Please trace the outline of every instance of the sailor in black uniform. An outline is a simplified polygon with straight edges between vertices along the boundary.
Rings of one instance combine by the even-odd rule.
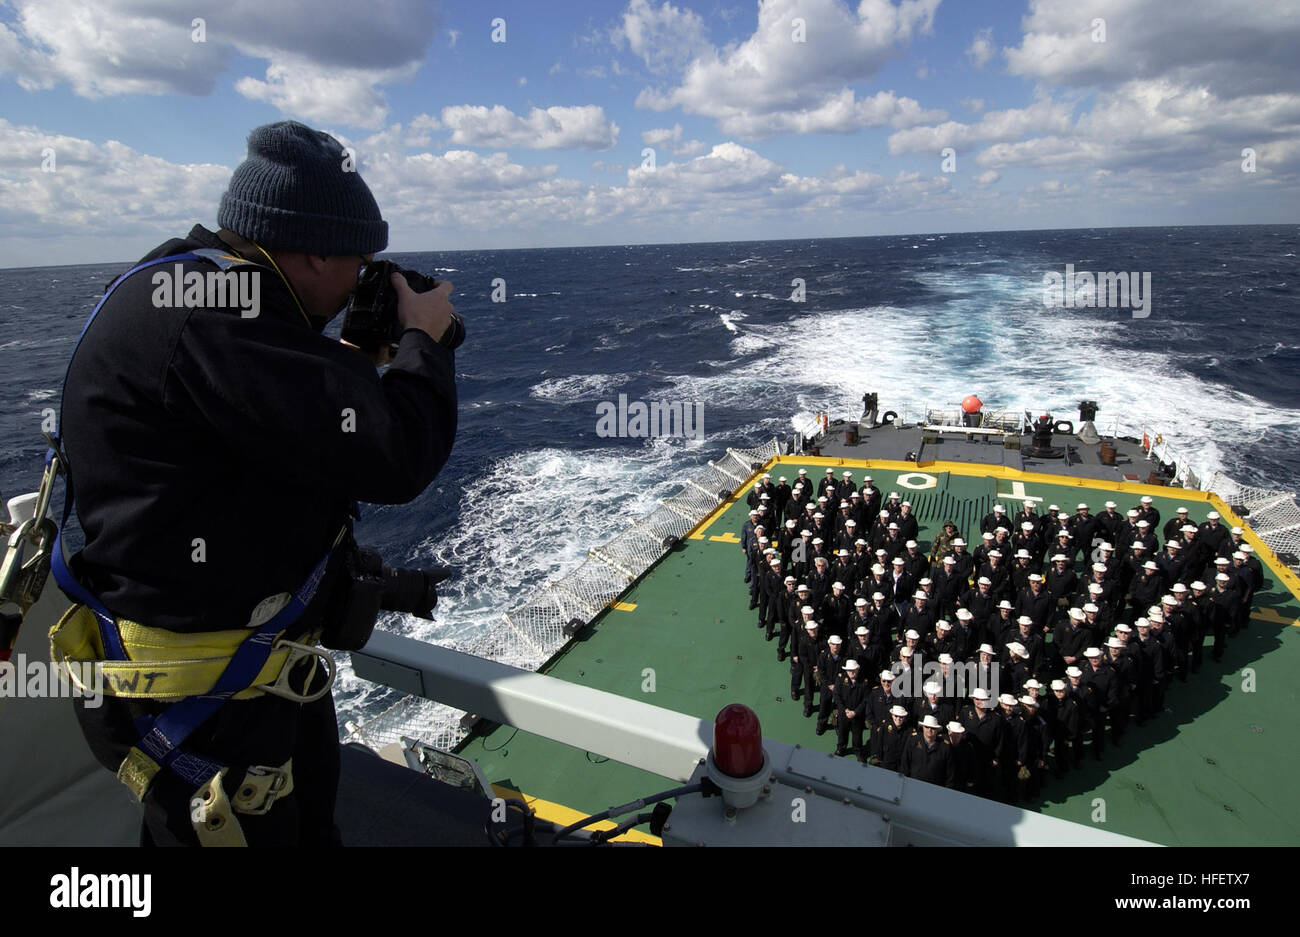
[[[892,686],[895,676],[891,670],[885,669],[878,674],[878,685],[872,688],[867,698],[867,726],[870,730],[873,743],[876,735],[881,732],[889,721],[891,707],[897,704],[892,692]]]
[[[976,565],[971,554],[967,552],[965,540],[959,537],[953,540],[952,546],[953,550],[952,555],[954,559],[954,571],[964,581],[969,582],[975,571]]]
[[[1114,671],[1106,662],[1099,648],[1090,647],[1084,652],[1089,664],[1084,669],[1080,683],[1084,702],[1092,732],[1092,749],[1095,760],[1099,760],[1104,756],[1106,723],[1118,704],[1119,696],[1119,686]]]
[[[1139,519],[1147,521],[1151,530],[1154,531],[1159,528],[1160,518],[1160,514],[1159,509],[1155,508],[1153,499],[1149,496],[1143,496],[1138,507],[1139,515]]]
[[[827,640],[826,645],[819,655],[816,667],[816,677],[820,692],[820,699],[815,733],[820,736],[825,732],[826,726],[834,705],[835,687],[840,678],[846,658],[842,652],[842,638],[837,634],[831,634]]]
[[[900,766],[908,735],[907,726],[907,710],[899,705],[893,705],[889,711],[889,720],[879,731],[873,732],[871,741],[872,763],[889,770],[898,771]]]
[[[1050,683],[1055,703],[1052,709],[1051,728],[1053,743],[1052,749],[1054,772],[1057,778],[1062,778],[1070,767],[1080,767],[1082,760],[1083,740],[1078,700],[1067,691],[1068,684],[1064,680],[1056,679]]]
[[[978,687],[972,691],[972,703],[963,710],[961,720],[965,728],[968,742],[971,746],[975,786],[975,794],[989,798],[996,796],[998,763],[1004,731],[1003,722],[999,714],[994,711],[995,704],[986,688]]]
[[[861,598],[855,601],[855,612],[850,621],[854,636],[845,655],[855,659],[862,668],[863,674],[877,674],[887,661],[887,654],[873,628],[873,621],[867,612],[866,600]]]
[[[867,714],[866,709],[870,688],[859,676],[861,669],[859,661],[851,657],[844,661],[844,675],[835,686],[834,699],[837,714],[836,725],[837,746],[835,753],[839,757],[847,754],[848,733],[852,732],[852,751],[860,761],[866,761],[863,745],[863,731]]]
[[[906,541],[916,540],[919,535],[919,525],[917,519],[911,512],[911,505],[909,501],[902,501],[899,506],[899,516],[895,519],[899,526],[900,536]]]
[[[1080,503],[1077,508],[1076,514],[1070,518],[1069,525],[1074,544],[1083,552],[1085,556],[1089,556],[1093,547],[1093,542],[1098,530],[1097,519],[1090,515],[1088,505],[1084,503]]]
[[[1108,662],[1115,676],[1116,692],[1116,703],[1110,714],[1112,740],[1116,746],[1120,745],[1126,731],[1130,712],[1138,686],[1139,670],[1131,656],[1126,652],[1124,640],[1113,636],[1107,640]]]
[[[1162,531],[1163,537],[1166,543],[1170,541],[1178,541],[1182,540],[1181,528],[1190,523],[1188,508],[1180,507],[1176,511],[1175,516],[1166,522]]]
[[[949,743],[939,736],[943,726],[933,715],[927,715],[919,724],[918,730],[914,730],[904,748],[899,771],[906,777],[951,788],[955,786],[954,766]]]
[[[975,772],[973,748],[966,738],[965,726],[959,721],[953,720],[947,724],[947,738],[950,745],[954,779],[953,788],[966,794],[975,794]]]
[[[981,533],[993,534],[1000,527],[1010,529],[1011,521],[1006,515],[1004,507],[1000,504],[996,504],[991,513],[986,515],[981,519],[980,526]]]
[[[818,623],[814,620],[805,622],[804,633],[800,639],[796,653],[791,658],[791,696],[793,700],[803,700],[803,714],[806,719],[812,715],[813,707],[814,673],[823,645],[818,636]]]

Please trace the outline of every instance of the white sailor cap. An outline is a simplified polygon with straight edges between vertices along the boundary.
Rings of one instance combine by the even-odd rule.
[[[1006,599],[1004,599],[999,602],[998,608],[1001,609],[1011,610],[1013,607],[1010,601]]]
[[[751,509],[748,513],[752,516],[757,516],[759,512],[755,509]]]
[[[1172,593],[1185,593],[1187,590],[1187,586],[1180,582],[1175,584],[1171,587]]]
[[[1101,657],[1102,653],[1098,647],[1089,647],[1084,652],[1084,657],[1092,658]]]
[[[1135,620],[1134,624],[1139,631],[1150,628],[1150,621],[1145,617],[1140,617]]]
[[[875,551],[875,556],[882,558],[888,555],[888,552],[884,548],[880,548]]]
[[[979,646],[978,651],[980,653],[986,653],[992,655],[997,655],[989,643],[984,643]]]
[[[941,653],[938,658],[940,663],[950,665],[954,663],[954,660],[951,654],[947,653]]]
[[[1126,516],[1131,519],[1137,517],[1139,512],[1135,509],[1130,509],[1126,512]]]
[[[833,645],[837,645],[842,644],[842,638],[837,635],[831,635],[827,640],[828,644]]]
[[[1104,591],[1101,584],[1095,582],[1088,585],[1088,593],[1096,595],[1100,594]]]
[[[949,734],[961,734],[965,732],[964,726],[959,722],[954,720],[949,722],[946,727]]]
[[[832,468],[827,468],[826,471],[826,475],[833,476],[834,473]]]
[[[938,730],[943,728],[934,715],[926,715],[923,719],[920,725],[922,729],[926,728]]]
[[[1059,506],[1055,504],[1050,504],[1048,510],[1051,511],[1060,511]]]
[[[953,543],[952,541],[954,547],[959,546],[965,546],[966,542],[961,538],[954,538]]]
[[[888,517],[889,513],[887,510],[882,510],[879,512],[879,516],[884,517]]]
[[[943,631],[950,630],[952,626],[946,619],[938,619],[935,624],[936,629]]]
[[[807,474],[807,473],[806,469],[802,468],[798,469],[798,474],[802,476]]]
[[[1158,565],[1152,560],[1148,560],[1143,564],[1143,568],[1149,570],[1158,570]]]
[[[781,560],[775,557],[769,562],[771,567],[779,569],[781,565]]]
[[[1178,604],[1178,600],[1171,594],[1167,594],[1161,598],[1161,604],[1173,606]]]
[[[1033,622],[1031,617],[1026,615],[1022,615],[1017,618],[1017,623],[1023,625],[1027,625],[1032,626]]]
[[[843,590],[845,587],[843,583],[839,581],[837,581],[832,584],[833,589]]]
[[[923,577],[917,583],[922,586],[932,585],[932,580],[928,577]]]
[[[1103,542],[1098,546],[1101,550],[1113,553],[1114,549],[1113,545],[1107,542]]]
[[[871,571],[876,574],[883,574],[885,571],[883,566],[878,563],[872,565]]]
[[[939,683],[931,681],[924,684],[923,691],[926,695],[937,695],[941,692],[942,688]]]
[[[1018,701],[1016,697],[1008,693],[1004,693],[999,696],[999,704],[1012,707],[1016,706]]]
[[[860,498],[859,490],[855,489],[850,492],[849,497],[852,498]]]
[[[787,480],[786,476],[779,476],[779,481],[782,482],[786,482]]]
[[[1068,687],[1065,681],[1058,679],[1054,679],[1051,683],[1051,689],[1054,691],[1063,691]]]
[[[1215,520],[1220,519],[1220,514],[1216,511],[1210,511],[1207,515],[1207,520]]]
[[[863,480],[865,482],[870,482],[874,479],[869,475],[864,475]]]
[[[947,555],[943,557],[942,562],[946,565],[951,564],[955,564],[955,559],[952,555]]]
[[[763,501],[770,500],[770,496],[765,493],[760,495],[760,501]]]
[[[1026,521],[1021,524],[1022,530],[1031,530],[1034,528],[1034,524],[1030,521]]]
[[[977,687],[972,690],[971,697],[977,700],[986,700],[990,699],[990,694],[988,690],[982,687]]]
[[[1107,571],[1107,566],[1102,563],[1094,563],[1091,568],[1095,572],[1101,572],[1103,573]]]
[[[895,491],[891,491],[889,494],[889,499],[899,499],[900,495]]]
[[[958,608],[955,616],[964,621],[972,619],[974,615],[966,608]]]
[[[1234,535],[1241,535],[1244,533],[1243,528],[1236,526],[1230,528],[1230,533]]]
[[[784,580],[784,583],[795,583],[796,579],[791,575],[787,575]]]
[[[849,658],[843,665],[845,672],[856,672],[859,668],[859,664],[855,659]]]
[[[900,649],[900,657],[910,657],[914,655],[914,652],[912,648],[907,646]]]
[[[1121,623],[1115,626],[1116,633],[1131,634],[1133,628],[1127,624]]]
[[[785,526],[789,529],[793,530],[796,526],[796,520],[792,518],[786,521]]]
[[[910,501],[905,500],[901,503],[900,507],[906,507],[910,508],[912,506],[911,505]]]
[[[801,537],[811,537],[813,532],[807,529],[803,529],[799,532]]]
[[[982,539],[987,540],[993,540],[995,535],[991,532],[985,532],[981,534]]]
[[[1216,581],[1220,580],[1225,581],[1230,581],[1230,576],[1226,573],[1219,572],[1215,577]]]
[[[915,549],[917,546],[917,542],[914,540],[908,540],[905,544],[905,548],[910,549]]]
[[[1109,500],[1105,502],[1104,507],[1110,509],[1117,507],[1116,503]]]
[[[805,630],[815,630],[820,626],[815,620],[811,620],[805,623]]]
[[[1197,529],[1195,525],[1189,524],[1183,524],[1179,529],[1180,532],[1188,533],[1187,532],[1195,533]]]
[[[892,716],[903,717],[905,718],[908,714],[906,709],[898,704],[890,708],[890,713]]]
[[[800,610],[801,614],[809,615],[814,614],[814,609],[810,606],[802,606]],[[808,587],[801,585],[799,590],[806,590]]]
[[[1000,513],[1004,512],[1004,506],[1001,504],[995,504],[992,510],[996,513]]]
[[[891,681],[895,679],[895,674],[890,669],[885,669],[880,672],[879,677],[880,681]]]
[[[842,473],[842,477],[847,478],[853,477],[851,471],[846,470]]]
[[[1035,708],[1039,706],[1038,700],[1032,696],[1026,695],[1019,698],[1020,703],[1028,707]]]
[[[1150,607],[1147,613],[1149,619],[1154,622],[1163,622],[1163,607],[1157,604]]]
[[[1031,573],[1028,577],[1028,581],[1033,582],[1042,582],[1042,576],[1037,573]]]
[[[1068,562],[1068,558],[1063,554],[1057,553],[1051,557],[1052,562]]]
[[[837,552],[837,556],[845,557],[849,556],[849,551],[845,548],[840,548]]]
[[[1090,602],[1084,604],[1082,608],[1085,613],[1099,613],[1099,608],[1095,603]]]
[[[1022,548],[1017,550],[1015,555],[1017,559],[1029,559],[1030,555],[1027,549]]]
[[[887,529],[892,530],[898,530],[900,529],[899,525],[895,522],[890,522]]]
[[[854,542],[855,546],[859,545],[866,546],[868,542],[861,538],[857,538]]]
[[[904,637],[910,639],[917,640],[921,639],[919,633],[913,629],[909,629],[905,634]]]
[[[1145,504],[1149,504],[1153,503],[1153,499],[1149,496],[1142,496],[1141,503]]]
[[[1005,645],[1011,652],[1015,656],[1028,659],[1028,652],[1024,646],[1018,642],[1010,642]]]
[[[883,593],[877,591],[872,593],[872,600],[878,600],[883,601],[884,597]]]
[[[854,602],[855,607],[865,607],[868,603],[866,599],[862,597],[858,597]]]
[[[1001,558],[1002,554],[999,550],[994,549],[989,551],[988,556],[992,557],[995,556]]]
[[[1082,676],[1082,669],[1076,666],[1071,666],[1067,668],[1066,673],[1067,677],[1073,677],[1078,678]]]
[[[852,526],[856,527],[856,522],[853,518],[848,518],[844,523],[846,528]]]
[[[1073,539],[1072,535],[1069,531],[1062,528],[1057,532],[1058,539],[1060,538]]]
[[[846,510],[852,508],[847,499],[842,498],[839,503],[839,507]]]
[[[922,590],[917,590],[913,595],[913,599],[928,599],[928,595]]]
[[[1131,550],[1146,550],[1146,544],[1140,540],[1136,540],[1131,546]]]
[[[1176,513],[1181,514],[1188,514],[1189,510],[1185,507],[1179,507],[1176,509]]]
[[[1082,621],[1086,616],[1082,609],[1077,607],[1075,607],[1070,609],[1068,614],[1072,619]]]
[[[823,538],[815,537],[812,542],[814,545],[824,543]]]
[[[1254,552],[1254,548],[1250,545],[1244,543],[1240,545],[1240,551],[1247,554]]]
[[[1112,637],[1107,640],[1107,647],[1113,649],[1122,649],[1125,647],[1125,643],[1120,639],[1116,637]]]
[[[900,565],[898,566],[904,565],[905,561],[900,557],[895,557],[892,561],[892,565]]]

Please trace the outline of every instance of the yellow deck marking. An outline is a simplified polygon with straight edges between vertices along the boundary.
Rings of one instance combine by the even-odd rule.
[[[631,603],[617,600],[609,604],[615,610],[629,612],[634,611],[637,607],[636,603]]]
[[[534,811],[537,817],[562,827],[567,826],[589,815],[570,808],[531,796],[500,785],[493,784],[493,790],[499,797],[521,799]],[[662,846],[662,840],[639,830],[633,829],[616,838],[611,842],[638,842],[656,846]],[[589,829],[612,829],[616,824],[606,819],[590,825]]]
[[[728,532],[721,535],[712,535],[707,538],[711,541],[728,543],[731,544],[740,544],[740,538],[730,532]]]
[[[1274,608],[1269,607],[1265,607],[1252,612],[1250,617],[1255,620],[1300,627],[1300,618],[1289,618],[1279,614]]]

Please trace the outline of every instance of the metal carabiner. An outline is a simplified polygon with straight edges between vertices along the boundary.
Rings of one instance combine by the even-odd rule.
[[[275,641],[272,647],[273,651],[282,647],[287,647],[292,649],[276,679],[272,683],[256,685],[256,689],[299,703],[307,703],[316,701],[331,691],[337,675],[337,665],[328,651],[320,646],[308,645],[281,638]],[[289,681],[291,673],[297,664],[309,656],[323,660],[328,670],[327,678],[322,688],[310,694],[300,693],[292,687]],[[303,686],[309,686],[316,673],[316,667],[312,666]]]

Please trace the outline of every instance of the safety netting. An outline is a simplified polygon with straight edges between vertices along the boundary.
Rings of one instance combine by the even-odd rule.
[[[551,582],[521,606],[504,615],[498,623],[456,650],[534,672],[572,640],[573,632],[591,622],[674,545],[751,478],[756,468],[780,453],[780,443],[775,439],[751,449],[727,449],[725,457],[709,462],[679,490],[607,542],[591,549],[581,565]],[[422,697],[406,696],[381,713],[363,721],[348,722],[344,728],[345,741],[359,741],[376,750],[407,737],[449,751],[464,738],[472,722],[463,711]]]

